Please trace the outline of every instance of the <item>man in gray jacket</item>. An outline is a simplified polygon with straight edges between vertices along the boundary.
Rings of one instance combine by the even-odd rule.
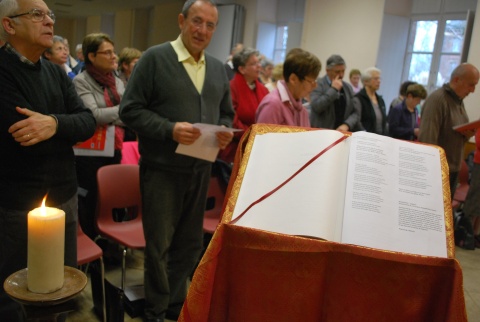
[[[338,55],[333,55],[328,58],[326,68],[326,75],[318,81],[317,88],[311,94],[311,101],[310,106],[311,110],[310,117],[310,122],[312,127],[340,130],[347,131],[355,131],[360,118],[360,112],[354,109],[352,102],[353,96],[353,91],[349,84],[343,81],[343,79],[346,67],[344,59]]]

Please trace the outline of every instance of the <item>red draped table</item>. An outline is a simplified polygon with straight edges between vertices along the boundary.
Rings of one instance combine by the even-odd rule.
[[[236,158],[222,220],[212,239],[210,244],[195,273],[179,321],[186,322],[233,322],[260,321],[264,322],[321,321],[339,322],[344,321],[467,321],[463,288],[462,272],[458,262],[454,258],[454,248],[449,191],[445,191],[445,206],[448,253],[449,258],[440,258],[385,251],[309,238],[273,233],[229,224],[239,188],[237,177],[244,174],[254,134],[275,131],[303,131],[307,129],[267,125],[254,125],[242,139]],[[448,173],[442,173],[444,185],[448,185]]]

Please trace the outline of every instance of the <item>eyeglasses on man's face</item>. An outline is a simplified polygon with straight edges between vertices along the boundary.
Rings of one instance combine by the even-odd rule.
[[[8,18],[12,18],[11,19],[23,16],[25,16],[29,15],[32,21],[35,22],[40,22],[44,21],[45,17],[48,16],[54,23],[56,18],[54,13],[51,11],[45,12],[39,9],[32,9],[31,11],[11,16],[8,16]]]
[[[202,19],[198,17],[194,17],[191,21],[191,23],[194,27],[198,29],[202,29],[205,25],[205,27],[208,32],[212,32],[215,31],[216,27],[216,24],[212,22],[204,22],[203,19]]]
[[[111,50],[107,50],[105,51],[97,51],[96,54],[102,54],[110,58],[116,55],[117,54],[113,51]]]

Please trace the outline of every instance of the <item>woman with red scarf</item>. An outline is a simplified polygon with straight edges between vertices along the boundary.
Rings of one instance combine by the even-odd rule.
[[[73,82],[78,94],[86,106],[92,110],[98,126],[115,125],[114,157],[77,156],[76,161],[77,173],[79,188],[79,221],[85,233],[91,237],[96,237],[94,219],[97,200],[97,190],[96,173],[99,168],[106,165],[120,163],[124,133],[123,124],[119,117],[119,104],[124,91],[123,82],[114,74],[117,64],[117,58],[114,48],[114,43],[106,33],[91,33],[84,38],[82,46],[85,62],[85,70],[74,78]]]
[[[251,48],[245,48],[233,56],[232,61],[234,68],[235,74],[234,78],[230,81],[230,87],[233,107],[235,111],[235,116],[233,122],[233,127],[239,129],[246,130],[251,125],[255,123],[255,117],[257,108],[262,100],[269,92],[267,88],[259,81],[259,77],[261,68],[258,51]],[[233,162],[238,143],[243,131],[237,132],[234,138],[228,147],[224,150],[220,152],[219,158],[229,163]]]

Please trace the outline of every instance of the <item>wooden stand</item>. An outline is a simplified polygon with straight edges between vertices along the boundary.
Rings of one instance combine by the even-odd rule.
[[[79,270],[71,267],[65,266],[65,273],[64,284],[62,288],[54,292],[45,294],[34,293],[29,291],[27,285],[27,269],[23,269],[9,276],[4,283],[4,288],[7,294],[14,300],[22,304],[27,317],[27,321],[44,322],[56,322],[58,317],[62,314],[72,311],[76,309],[76,302],[72,299],[81,292],[85,287],[87,283],[87,278],[85,274]]]

